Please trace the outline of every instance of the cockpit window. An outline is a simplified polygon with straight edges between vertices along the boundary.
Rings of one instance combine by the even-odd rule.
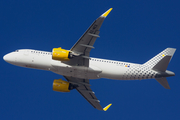
[[[18,50],[14,51],[16,52],[20,51]]]

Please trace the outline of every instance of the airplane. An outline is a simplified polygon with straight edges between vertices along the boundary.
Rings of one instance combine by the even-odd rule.
[[[53,48],[52,52],[41,51],[37,50],[29,49],[20,49],[7,54],[2,58],[7,62],[14,65],[23,67],[44,70],[51,71],[55,73],[63,76],[67,81],[60,79],[55,79],[53,82],[53,90],[60,92],[70,92],[70,90],[76,89],[93,107],[99,110],[106,111],[112,104],[107,105],[106,107],[102,108],[99,101],[90,87],[91,86],[89,82],[90,79],[98,79],[103,78],[119,80],[136,80],[151,79],[155,78],[165,89],[170,89],[170,87],[166,78],[166,77],[175,76],[175,73],[170,71],[166,70],[171,59],[176,50],[175,48],[167,48],[148,61],[143,64],[138,64],[126,62],[105,59],[97,58],[90,57],[90,51],[94,48],[93,46],[96,40],[99,36],[100,31],[99,30],[104,20],[110,12],[111,12],[112,8],[110,8],[92,23],[91,25],[80,38],[73,46],[70,50],[62,49],[61,47],[57,48]]]

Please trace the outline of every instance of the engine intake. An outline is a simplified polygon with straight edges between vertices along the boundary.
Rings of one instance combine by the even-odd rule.
[[[58,48],[53,48],[52,55],[52,59],[54,60],[67,61],[71,59],[72,57],[72,53],[70,51],[63,49],[60,47]]]
[[[71,92],[69,91],[75,88],[75,86],[74,86],[70,83],[61,79],[55,79],[53,83],[53,89],[54,91],[63,92]]]

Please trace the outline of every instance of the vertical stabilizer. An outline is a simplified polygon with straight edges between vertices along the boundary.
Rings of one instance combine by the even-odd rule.
[[[172,58],[173,55],[176,50],[175,48],[166,48],[166,49],[151,59],[145,63],[144,62],[143,66],[148,68],[151,69],[158,71],[164,72],[164,70],[165,72],[169,63]]]

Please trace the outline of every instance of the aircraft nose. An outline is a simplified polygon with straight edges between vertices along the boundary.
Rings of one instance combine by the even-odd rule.
[[[8,61],[8,54],[7,54],[3,56],[4,61]]]
[[[13,55],[12,57],[11,53],[7,54],[3,56],[4,61],[8,62],[9,63],[13,62]]]

